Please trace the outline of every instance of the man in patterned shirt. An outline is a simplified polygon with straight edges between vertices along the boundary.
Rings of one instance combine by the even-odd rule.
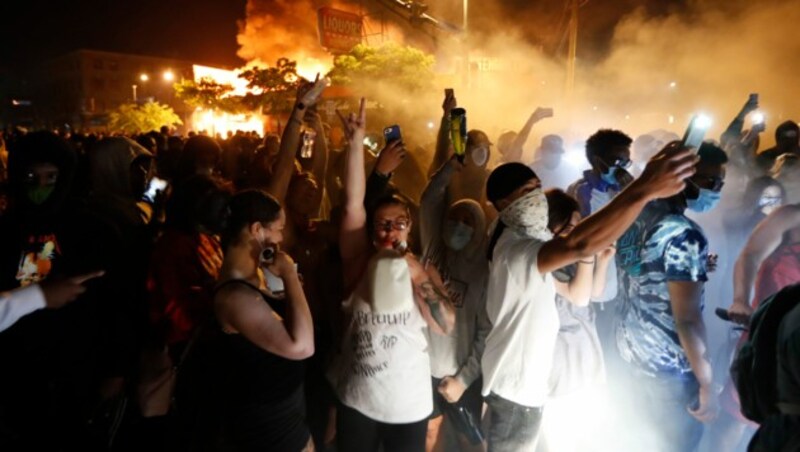
[[[701,228],[683,214],[686,208],[700,212],[711,210],[719,201],[725,175],[726,153],[714,145],[705,142],[698,151],[700,158],[696,174],[689,178],[683,192],[671,198],[651,203],[618,242],[617,261],[623,298],[616,327],[616,344],[621,357],[627,365],[630,382],[625,387],[634,419],[648,424],[631,431],[642,431],[646,439],[658,442],[647,446],[647,450],[682,451],[695,451],[702,435],[703,423],[713,421],[718,410],[717,394],[713,387],[712,370],[707,354],[706,334],[702,316],[704,284],[707,280],[708,242]]]

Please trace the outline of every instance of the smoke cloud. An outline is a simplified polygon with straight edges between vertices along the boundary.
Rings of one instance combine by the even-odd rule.
[[[612,2],[590,2],[580,10],[580,34],[574,97],[570,104],[565,100],[565,44],[563,31],[568,17],[562,2],[493,1],[473,3],[468,44],[472,67],[468,81],[463,76],[463,59],[467,50],[461,37],[439,32],[436,39],[420,39],[421,33],[389,13],[386,21],[395,20],[393,40],[404,37],[437,57],[437,89],[421,100],[389,103],[402,106],[402,114],[419,118],[420,123],[438,119],[442,90],[454,86],[459,102],[468,109],[470,126],[484,129],[494,138],[504,131],[518,129],[537,106],[554,106],[557,116],[537,126],[528,148],[536,147],[536,138],[548,133],[562,133],[571,141],[582,140],[599,127],[617,127],[634,136],[655,129],[668,129],[680,134],[692,113],[702,111],[713,115],[715,122],[710,136],[718,136],[752,91],[759,93],[770,131],[784,119],[800,117],[797,100],[800,90],[795,74],[800,73],[800,43],[794,29],[800,21],[800,10],[793,0],[744,1],[702,0],[672,3],[673,7],[665,7],[662,2]],[[300,61],[300,66],[329,67],[333,58],[318,45],[315,9],[332,2],[309,0],[249,0],[246,20],[240,25],[239,56],[251,62],[258,60],[273,64],[276,58],[284,56]],[[430,0],[430,12],[451,23],[460,24],[461,0]],[[334,5],[358,12],[358,3],[341,2]],[[376,22],[366,26],[374,32],[381,26]]]

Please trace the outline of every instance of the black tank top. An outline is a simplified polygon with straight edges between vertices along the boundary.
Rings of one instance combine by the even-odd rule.
[[[221,333],[220,338],[220,360],[227,377],[223,387],[229,408],[244,407],[267,404],[283,405],[289,401],[287,409],[292,409],[290,399],[298,393],[302,386],[305,372],[305,365],[303,361],[291,360],[271,353],[259,347],[240,334],[231,334]],[[286,302],[272,298],[257,287],[243,280],[228,280],[217,286],[214,293],[231,284],[240,284],[248,287],[259,293],[266,303],[282,317],[286,315]],[[302,397],[297,402],[297,409],[302,411]]]

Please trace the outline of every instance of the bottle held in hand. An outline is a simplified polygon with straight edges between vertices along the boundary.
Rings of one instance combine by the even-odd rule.
[[[450,134],[451,140],[455,154],[462,162],[466,152],[467,138],[466,109],[460,108],[454,108],[450,114]]]

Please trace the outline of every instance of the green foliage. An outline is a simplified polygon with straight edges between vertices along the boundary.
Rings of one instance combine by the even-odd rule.
[[[216,82],[210,78],[205,77],[196,82],[193,80],[186,80],[173,84],[177,97],[191,107],[209,108],[214,109],[221,107],[223,97],[233,91],[233,86],[226,84],[221,84]]]
[[[210,109],[233,113],[240,113],[248,111],[257,111],[265,113],[278,113],[291,111],[298,87],[303,80],[297,73],[296,62],[285,58],[280,58],[274,67],[253,67],[243,71],[238,76],[247,81],[247,86],[252,92],[245,95],[230,95],[234,88],[230,85],[218,83],[209,78],[203,78],[198,82],[187,80],[174,85],[176,95],[188,105],[205,109]]]
[[[141,105],[137,105],[132,103],[123,104],[109,115],[109,128],[113,131],[123,132],[131,134],[136,133],[145,133],[153,130],[157,130],[164,125],[173,126],[182,124],[181,120],[171,107],[155,102],[148,102]]]
[[[239,76],[248,82],[248,87],[252,92],[242,97],[242,104],[252,110],[260,110],[266,113],[277,113],[291,111],[299,85],[303,80],[297,73],[296,62],[286,58],[282,58],[277,61],[275,66],[266,68],[254,67],[244,71]]]
[[[337,57],[334,62],[334,67],[328,75],[335,84],[348,85],[358,85],[378,83],[391,86],[401,92],[410,93],[431,89],[434,76],[432,68],[436,60],[433,56],[411,46],[402,46],[395,43],[389,43],[379,47],[372,47],[362,44],[357,45],[348,53]]]

